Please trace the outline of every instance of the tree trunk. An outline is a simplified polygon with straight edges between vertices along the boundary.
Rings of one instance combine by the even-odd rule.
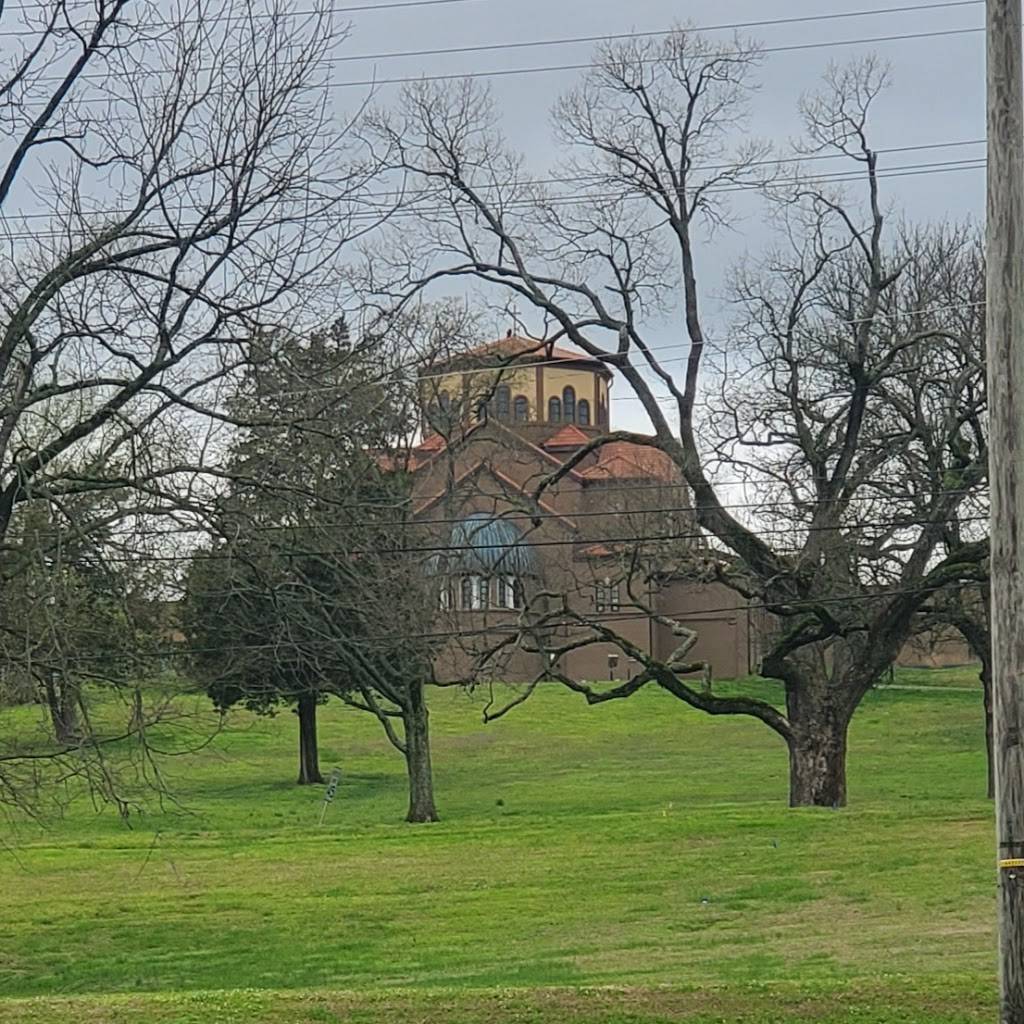
[[[413,823],[433,822],[440,820],[434,803],[432,771],[429,740],[428,713],[422,682],[409,683],[409,699],[403,713],[409,793],[409,807],[406,821]]]
[[[297,781],[299,785],[323,783],[324,779],[321,774],[319,764],[317,736],[317,696],[313,693],[304,693],[298,699],[297,713],[299,721],[299,773]]]
[[[76,743],[79,739],[77,715],[77,693],[75,687],[65,679],[61,680],[57,672],[49,672],[46,677],[45,688],[46,698],[56,742],[63,744]]]
[[[995,785],[993,738],[992,644],[990,599],[987,586],[982,591],[983,601],[979,609],[971,600],[962,601],[956,615],[953,620],[956,627],[967,642],[970,650],[980,661],[979,677],[982,687],[987,767],[987,797],[994,800]]]
[[[992,690],[991,659],[983,656],[981,670],[979,675],[983,691],[983,700],[985,723],[986,758],[987,766],[987,799],[994,799],[995,793],[995,782],[993,736],[993,699]]]
[[[847,735],[849,718],[829,711],[805,715],[805,721],[791,721],[794,727],[794,734],[789,743],[790,786],[789,803],[791,807],[811,806],[837,808],[845,806],[847,801],[846,770]]]

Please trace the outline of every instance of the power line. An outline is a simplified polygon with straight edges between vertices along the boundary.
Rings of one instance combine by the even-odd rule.
[[[516,510],[511,513],[496,512],[492,519],[511,522],[557,519],[571,519],[617,516],[637,516],[672,513],[696,513],[702,509],[698,505],[670,505],[664,506],[623,509],[588,510],[564,513],[539,511],[535,513]],[[727,511],[810,508],[835,503],[827,499],[810,499],[799,502],[792,499],[785,500],[729,503],[717,506]],[[252,524],[246,526],[245,531],[259,533],[293,531],[298,532],[348,528],[352,522],[320,522],[307,527],[279,524]],[[433,518],[416,517],[373,524],[381,527],[396,526],[455,525],[465,523],[465,516]],[[199,526],[148,531],[129,531],[130,539],[199,534],[210,537],[212,532]],[[847,502],[885,502],[889,504],[898,499],[891,495],[853,495]],[[977,493],[974,489],[947,489],[928,493],[930,497],[966,496]],[[684,480],[660,485],[648,485],[649,489],[669,490],[688,487]],[[475,496],[508,503],[508,496],[481,493]],[[623,487],[601,491],[630,494],[644,487]],[[717,484],[717,487],[739,485],[743,482]],[[964,521],[958,515],[955,521]]]
[[[482,2],[487,0],[380,0],[380,2],[368,3],[338,7],[331,4],[329,10],[332,15],[357,12],[375,12],[403,8],[412,8]],[[201,19],[204,24],[214,24],[239,20],[271,20],[279,16],[272,13],[248,12],[243,14],[233,15],[220,15]],[[50,10],[52,5],[41,3],[7,3],[4,10],[15,11],[43,12]],[[146,27],[172,27],[179,24],[192,22],[199,19],[181,19],[173,21],[146,21]],[[313,16],[322,13],[322,9],[308,8],[303,10],[288,11],[288,16],[294,18]],[[95,3],[83,3],[79,5],[69,2],[66,6],[72,9],[76,6],[95,10]]]
[[[705,530],[642,535],[598,536],[558,540],[535,540],[504,546],[506,550],[542,548],[576,548],[606,545],[641,545],[645,543],[708,539]],[[966,515],[942,520],[907,517],[887,522],[883,521],[859,524],[848,524],[838,527],[778,527],[746,531],[759,537],[815,533],[849,533],[854,530],[906,529],[949,522],[988,521],[988,515]],[[458,544],[436,544],[393,547],[304,549],[297,548],[274,552],[281,557],[299,557],[427,554],[432,555],[452,552],[479,553],[479,547],[471,543]],[[132,564],[238,560],[238,555],[228,551],[207,552],[194,551],[181,554],[140,553],[126,556],[102,556],[109,563]],[[413,518],[407,525],[415,527],[417,522]]]
[[[593,63],[567,63],[519,68],[499,69],[388,78],[377,78],[330,83],[328,87],[334,89],[418,83],[428,81],[459,81],[468,79],[491,78],[568,71],[590,70]],[[772,54],[838,47],[866,45],[984,33],[984,27],[966,28],[886,35],[881,36],[762,47],[757,49],[757,54]],[[735,55],[738,51],[727,51],[717,54],[707,54],[707,59],[721,58]],[[639,58],[638,63],[656,63],[663,58]]]
[[[549,366],[563,366],[574,359],[567,357],[556,357],[526,362],[517,362],[530,352],[517,354],[514,360],[497,365],[453,369],[434,373],[417,373],[417,382],[483,374],[494,375],[503,372]],[[984,301],[956,303],[915,310],[906,310],[889,313],[878,311],[870,317],[832,320],[835,325],[854,326],[879,320],[888,321],[933,315],[937,313],[984,308]],[[283,397],[333,393],[345,389],[353,389],[353,383],[348,381],[342,384],[327,385],[291,390],[283,390],[266,393],[266,397]],[[400,375],[403,370],[415,370],[421,363],[410,361],[393,371],[393,375],[361,382],[365,385],[395,383],[403,379]],[[581,351],[578,355],[578,360],[598,362],[615,368],[614,354],[609,353],[607,359]],[[684,341],[661,346],[648,346],[647,351],[653,354],[686,347],[689,343]],[[451,361],[475,355],[473,349],[454,353],[450,357]],[[640,401],[639,396],[610,396],[610,401]],[[660,365],[683,360],[685,356],[667,360],[659,356],[656,361]],[[536,340],[537,352],[542,351],[549,342],[542,339]],[[674,402],[674,397],[670,396],[654,396],[658,402]],[[628,355],[644,357],[638,348],[629,349]],[[647,368],[642,361],[638,368]]]
[[[502,212],[540,207],[564,208],[622,201],[656,203],[654,190],[643,190],[633,187],[620,192],[603,194],[596,192],[569,193],[542,198],[530,197],[509,200],[502,203]],[[948,160],[901,165],[875,171],[876,180],[946,173],[967,170],[985,170],[986,164],[983,156],[952,161]],[[435,217],[452,212],[456,204],[424,208],[414,207],[360,211],[352,214],[353,219],[361,221],[415,219],[427,216]],[[866,180],[863,170],[850,169],[771,182],[774,187],[786,186],[841,184]],[[702,195],[715,195],[758,191],[764,188],[764,182],[753,182],[701,187]],[[311,217],[307,223],[315,223],[322,218]],[[51,232],[58,237],[63,237],[64,232]],[[31,233],[22,233],[24,237],[31,237]],[[674,191],[669,187],[665,187],[666,192]]]
[[[637,31],[523,41],[477,44],[453,47],[346,55],[327,58],[327,62],[334,64],[363,60],[380,60],[427,56],[446,56],[455,54],[568,45],[575,45],[648,38],[670,35],[674,30],[668,29]],[[945,0],[945,2],[917,4],[792,17],[786,17],[697,26],[684,28],[685,33],[701,33],[769,27],[922,11],[979,6],[985,0]]]
[[[451,369],[434,373],[417,373],[418,382],[481,374],[493,375],[500,372],[551,366],[562,366],[575,360],[568,357],[557,357],[519,362],[527,353],[517,353],[516,358],[500,365]],[[854,326],[878,320],[888,321],[933,315],[942,312],[983,308],[984,300],[890,313],[877,312],[872,317],[830,320],[835,325]],[[345,384],[320,386],[292,391],[267,392],[267,397],[283,397],[335,392],[340,389],[353,386],[349,381]],[[615,353],[609,353],[607,360],[581,351],[578,357],[580,361],[591,361],[615,368]],[[647,346],[647,351],[653,354],[687,347],[689,343],[684,341],[661,346]],[[474,356],[474,349],[463,352],[456,352],[449,358],[453,361]],[[627,354],[643,358],[643,353],[637,348],[631,348]],[[541,352],[549,342],[537,339],[537,353]],[[370,383],[384,384],[395,381],[385,376]],[[661,365],[680,360],[659,358],[657,362]],[[416,369],[417,363],[411,362],[400,369]],[[627,396],[611,396],[611,400],[625,400]],[[673,402],[672,396],[662,396]],[[645,368],[645,364],[640,362],[640,368]],[[631,401],[636,396],[628,396]]]
[[[785,602],[750,602],[719,607],[649,612],[589,613],[582,622],[570,617],[557,621],[545,621],[542,627],[516,623],[496,623],[476,628],[440,630],[420,633],[399,633],[371,634],[323,640],[291,640],[258,644],[219,645],[215,647],[195,647],[184,644],[155,651],[133,651],[128,657],[143,660],[248,651],[290,651],[298,653],[378,642],[399,643],[403,642],[528,635],[534,627],[549,631],[568,628],[583,630],[612,622],[658,621],[658,617],[696,623],[708,616],[755,611],[765,611],[775,614],[807,614],[822,606],[854,604],[888,598],[933,592],[942,588],[923,584],[916,587],[898,587],[831,597],[811,597]],[[494,612],[514,614],[522,610],[489,608],[472,611],[477,615]],[[110,661],[110,654],[97,654],[93,660]],[[88,666],[89,660],[82,658],[73,663]],[[783,607],[790,609],[785,613],[778,612]]]
[[[986,165],[983,157],[950,161],[930,161],[877,170],[875,177],[880,180],[970,170],[984,170]],[[616,194],[570,193],[543,199],[543,205],[554,207],[590,206],[595,203],[625,200],[634,202],[651,201],[651,193],[635,190]],[[451,212],[452,206],[366,209],[371,204],[361,204],[362,208],[348,216],[351,221],[380,221],[433,216]],[[141,222],[126,229],[116,240],[123,241],[134,238],[169,241],[173,239],[186,241],[197,225],[177,224],[172,225]],[[864,176],[863,170],[852,169],[774,182],[775,186],[840,184],[862,180]],[[68,225],[64,230],[3,231],[0,241],[31,240],[44,238],[72,240],[76,225]],[[762,183],[752,182],[706,187],[703,194],[722,194],[755,191],[763,187]],[[231,223],[234,229],[244,231],[279,231],[282,225],[276,218],[261,224],[249,224],[241,220]],[[282,212],[282,218],[306,226],[332,223],[344,217],[334,218],[313,214],[299,218],[287,217]],[[542,201],[530,196],[504,203],[505,210],[530,209]]]
[[[555,184],[580,183],[585,184],[607,182],[609,175],[596,172],[592,174],[529,179],[518,181],[471,183],[472,188],[479,192],[508,188],[529,188]],[[873,151],[878,155],[919,152],[938,149],[952,149],[986,144],[985,138],[979,138],[879,148]],[[780,167],[785,165],[849,159],[847,153],[818,153],[814,154],[768,158],[747,163],[744,167]],[[396,190],[371,191],[366,193],[364,198],[396,201],[435,194],[435,189],[413,189],[408,191]],[[82,218],[121,217],[132,213],[131,208],[109,209],[75,210]],[[43,219],[52,220],[56,214],[43,212],[3,214],[2,219],[22,221]],[[723,164],[696,165],[690,168],[691,175],[731,169],[735,165]],[[948,161],[933,161],[920,164],[904,165],[911,167],[924,167],[941,166]],[[199,206],[184,203],[176,205],[176,209],[203,212]],[[830,173],[848,175],[854,177],[863,176],[863,171],[850,170]],[[343,180],[324,179],[324,184],[342,184]],[[972,159],[984,161],[984,156]],[[391,208],[381,206],[381,211]],[[65,232],[54,232],[56,236]]]
[[[654,30],[615,32],[591,35],[471,44],[459,46],[343,55],[324,57],[318,64],[334,65],[359,61],[372,61],[512,50],[531,49],[655,38],[671,35],[675,30],[671,27]],[[771,18],[688,27],[683,30],[689,33],[704,33],[764,28],[917,12],[981,6],[985,0],[944,0],[936,3],[922,3],[790,17]],[[94,74],[80,75],[80,80],[107,80],[109,76]],[[35,81],[61,81],[60,76],[43,76]],[[156,74],[174,74],[173,69],[156,70]],[[383,6],[419,6],[413,3]],[[434,2],[457,2],[457,0],[434,0]],[[147,28],[155,23],[149,22]]]
[[[407,84],[435,81],[457,81],[559,72],[588,70],[594,67],[593,62],[581,62],[516,68],[473,70],[457,73],[425,74],[387,78],[375,78],[325,83],[323,88],[333,90],[359,87],[374,88],[386,85]],[[836,40],[828,40],[760,47],[756,49],[757,55],[765,55],[849,46],[856,46],[939,38],[984,33],[983,26],[956,29],[938,30]],[[78,99],[79,103],[111,105],[118,101],[119,97],[85,96]],[[719,59],[736,55],[739,51],[732,50],[704,55],[706,59]],[[658,63],[662,57],[637,58],[637,63],[644,64]],[[459,0],[446,0],[453,3]],[[6,33],[18,35],[22,33]]]

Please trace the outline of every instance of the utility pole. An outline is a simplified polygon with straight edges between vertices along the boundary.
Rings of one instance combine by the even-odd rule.
[[[987,239],[986,321],[991,503],[991,579],[998,892],[1000,967],[1000,1024],[1024,1024],[1024,86],[1022,82],[1022,0],[987,0]]]

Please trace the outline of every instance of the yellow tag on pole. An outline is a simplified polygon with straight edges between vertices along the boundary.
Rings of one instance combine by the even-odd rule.
[[[1020,868],[1024,868],[1024,858],[1009,858],[999,860],[998,865],[1000,869]]]

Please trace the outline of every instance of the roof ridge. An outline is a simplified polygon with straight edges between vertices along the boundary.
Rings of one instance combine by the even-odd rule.
[[[586,434],[574,423],[567,423],[548,438],[542,442],[542,447],[581,446],[590,442],[590,437]]]

